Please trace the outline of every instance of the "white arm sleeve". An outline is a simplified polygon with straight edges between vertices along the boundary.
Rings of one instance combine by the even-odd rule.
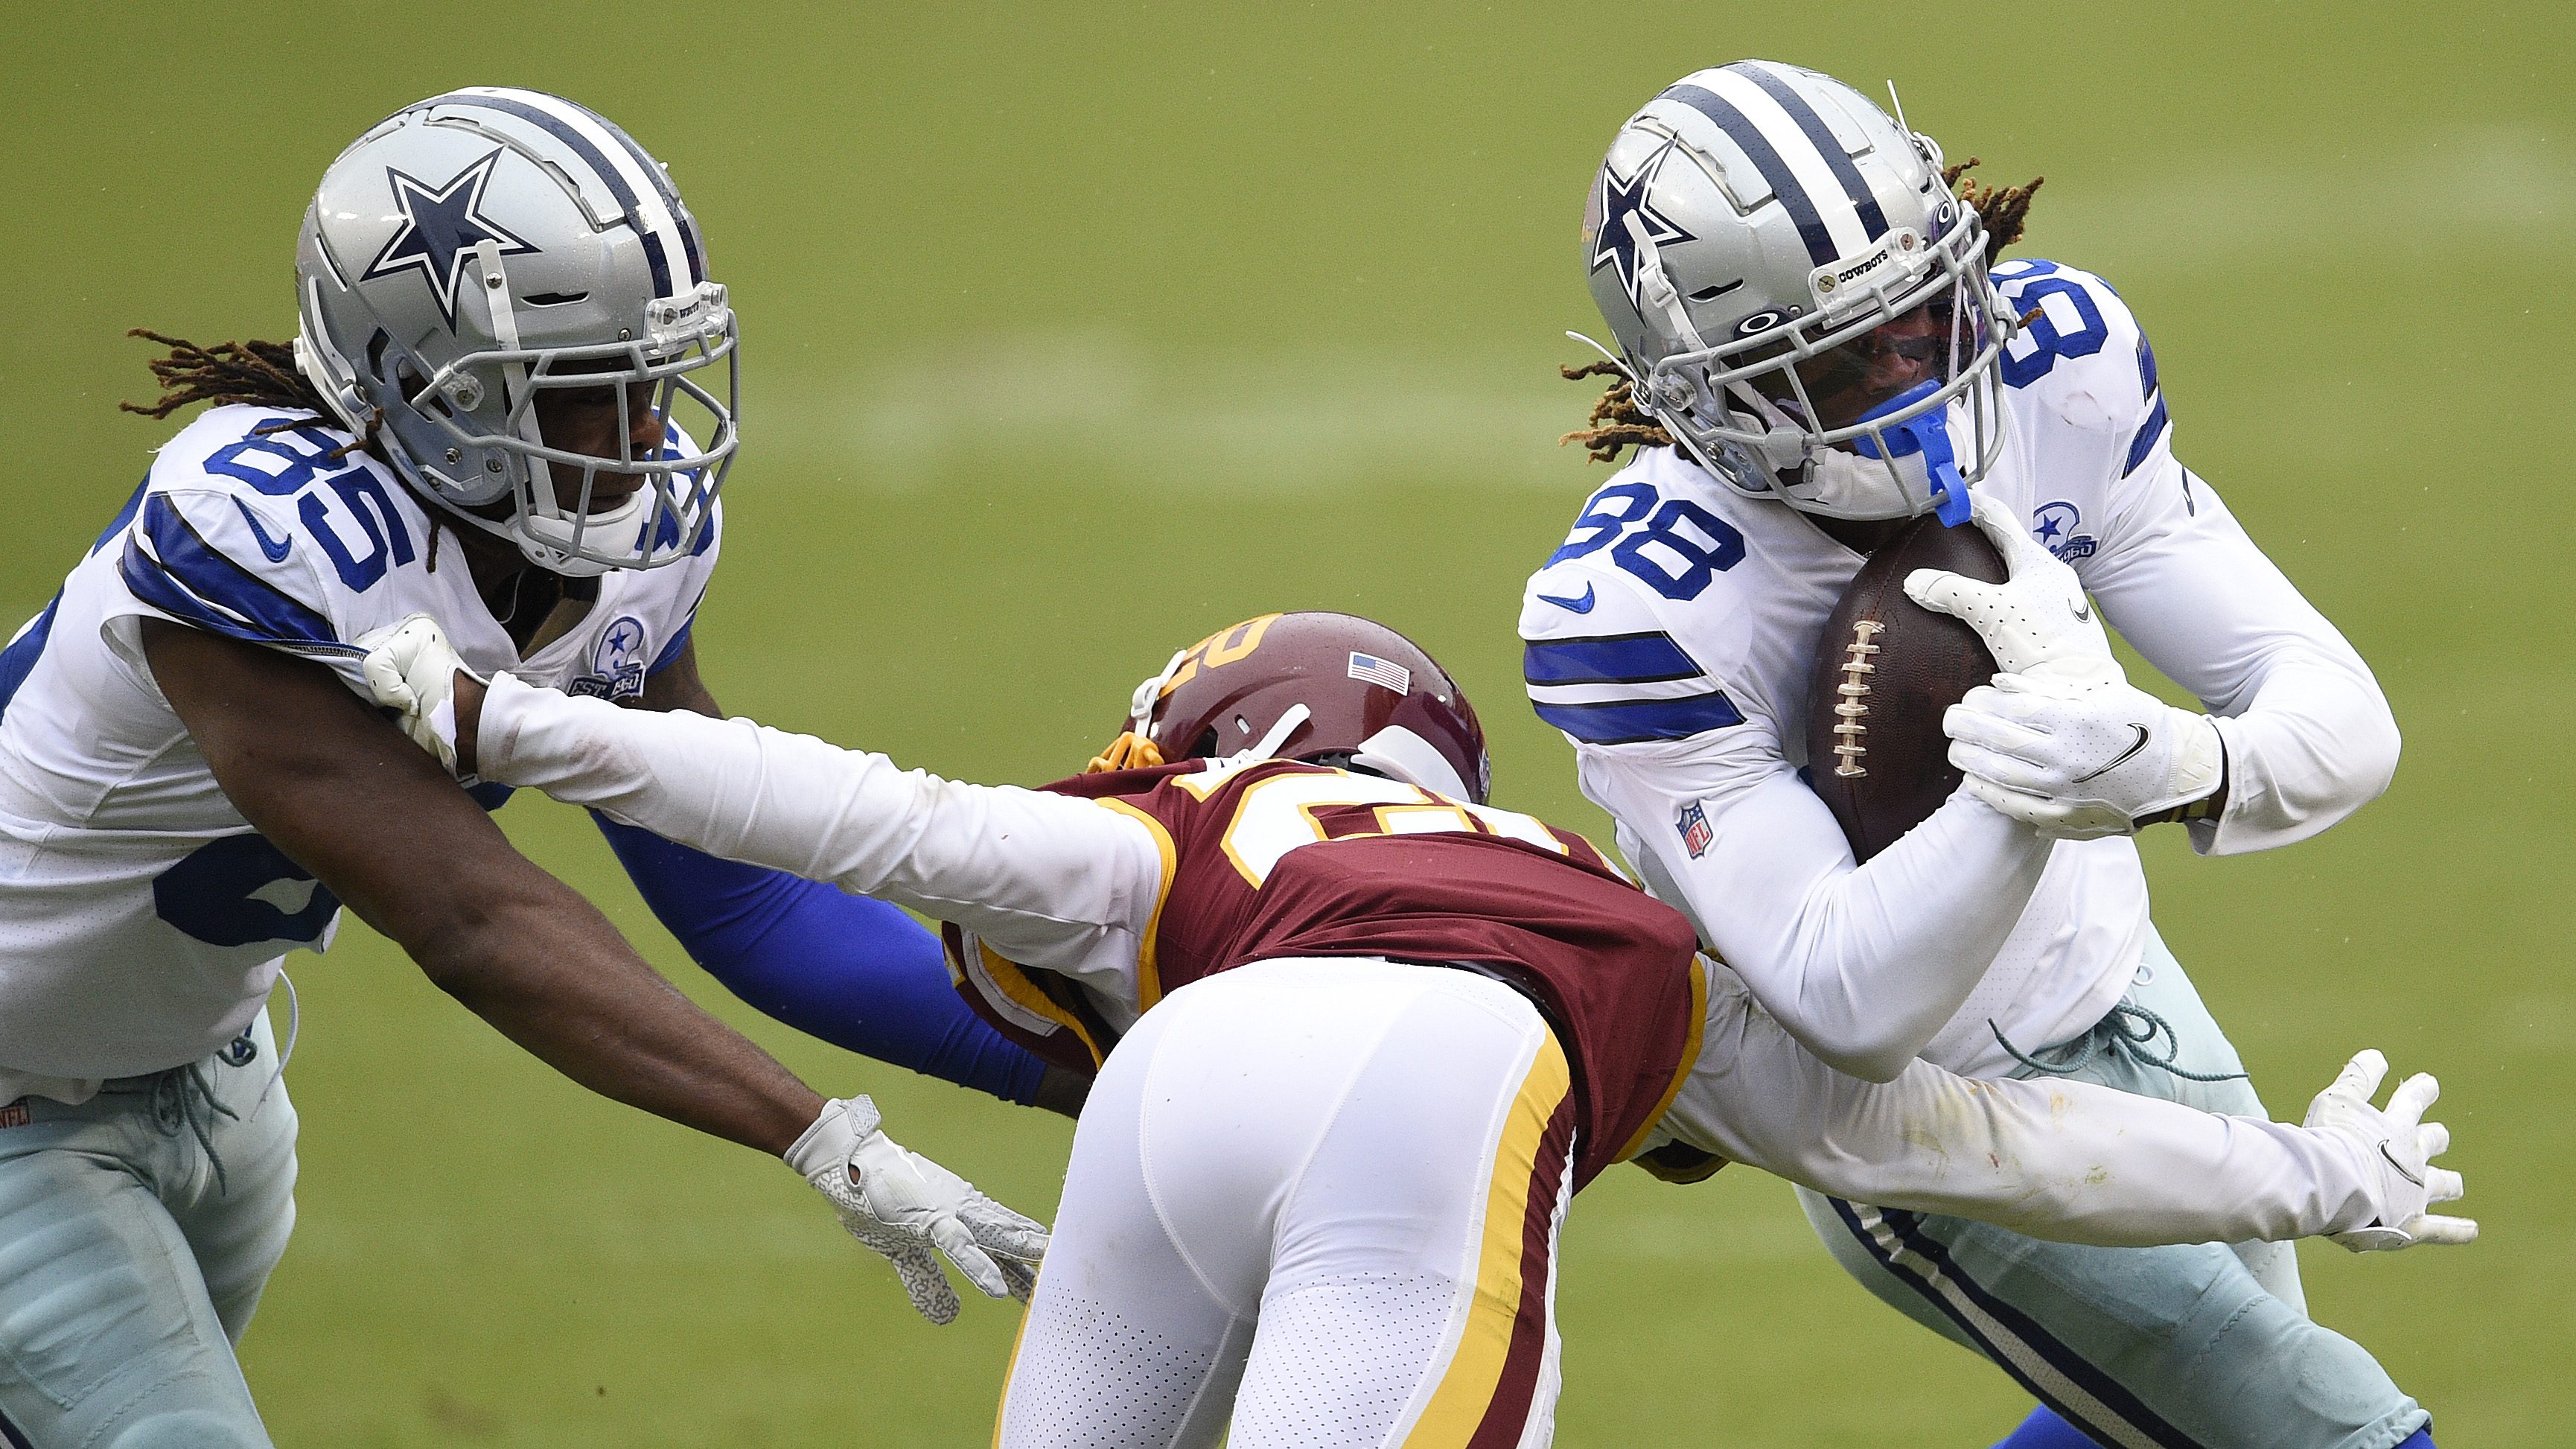
[[[1865,1083],[1835,1072],[1804,1049],[1722,970],[1713,974],[1701,1056],[1660,1127],[1686,1143],[1836,1196],[1883,1207],[1974,1217],[2038,1238],[2113,1246],[2286,1239],[2365,1226],[2376,1214],[2373,1168],[2342,1138],[2257,1118],[2222,1116],[2083,1082],[1965,1079],[1918,1060],[1890,1083]]]
[[[979,786],[900,769],[887,758],[734,719],[632,710],[529,686],[495,674],[480,715],[477,763],[483,779],[541,790],[715,855],[829,882],[957,923],[1021,966],[1062,972],[1131,1000],[1135,955],[1163,884],[1160,849],[1144,824],[1084,799],[1010,787]]]
[[[2384,694],[2356,650],[2257,547],[2208,485],[2166,456],[2158,469],[2126,484],[2113,536],[2083,571],[2109,622],[2156,667],[2203,702],[2216,719],[2227,760],[2227,802],[2219,820],[2191,824],[2193,843],[2201,853],[2230,854],[2290,844],[2337,823],[2386,790],[2399,754],[2399,732]]]
[[[1962,792],[1890,847],[1860,866],[1828,809],[1785,762],[1766,722],[1756,721],[1675,742],[1578,748],[1581,788],[1649,847],[1653,860],[1636,862],[1663,895],[1676,890],[1715,953],[1743,977],[1778,1022],[1832,1067],[1871,1081],[1893,1080],[1954,1015],[1988,969],[2019,919],[2049,860],[2050,844]],[[1691,854],[1674,822],[1696,801],[1712,831],[1699,854]]]

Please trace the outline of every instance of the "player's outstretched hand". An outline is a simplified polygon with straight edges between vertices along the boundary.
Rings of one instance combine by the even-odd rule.
[[[463,673],[474,679],[434,618],[425,613],[413,613],[392,625],[360,635],[354,642],[367,650],[361,669],[378,704],[398,712],[398,724],[407,736],[438,759],[451,774],[458,774],[458,735],[454,695],[456,674]]]
[[[2443,1124],[2422,1122],[2422,1114],[2439,1096],[2438,1082],[2424,1073],[2406,1078],[2393,1090],[2384,1109],[2370,1104],[2389,1068],[2385,1056],[2373,1048],[2354,1055],[2333,1083],[2312,1101],[2304,1125],[2348,1139],[2377,1170],[2380,1210],[2370,1224],[2333,1235],[2335,1241],[2356,1252],[2400,1250],[2418,1244],[2465,1244],[2477,1238],[2478,1224],[2467,1218],[2427,1214],[2426,1207],[2462,1198],[2465,1186],[2459,1173],[2430,1165],[2430,1159],[2448,1149],[2449,1135]]]
[[[2009,505],[1986,493],[1971,493],[1974,524],[1994,545],[2006,565],[2007,581],[1997,585],[1943,570],[1917,569],[1904,580],[1906,596],[1925,609],[1958,617],[1976,630],[2003,673],[2028,673],[2044,665],[2101,676],[2122,677],[2105,631],[2074,571],[2033,540]]]
[[[959,1301],[940,1268],[933,1246],[986,1295],[1027,1301],[1049,1238],[1045,1226],[993,1202],[951,1171],[896,1144],[879,1129],[880,1116],[867,1096],[831,1101],[784,1157],[823,1194],[853,1238],[890,1260],[912,1305],[934,1324],[945,1325],[959,1313]]]

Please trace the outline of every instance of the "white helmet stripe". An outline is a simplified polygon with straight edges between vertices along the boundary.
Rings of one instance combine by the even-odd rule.
[[[655,172],[636,159],[628,144],[610,131],[586,109],[548,94],[515,88],[469,87],[439,98],[438,102],[488,106],[538,125],[573,148],[614,195],[643,240],[659,296],[685,296],[703,281],[693,240],[684,237]]]
[[[1819,143],[1769,91],[1749,77],[1732,70],[1721,70],[1707,77],[1714,91],[1733,105],[1759,129],[1804,192],[1832,240],[1835,255],[1818,260],[1818,266],[1865,250],[1876,237],[1866,226],[1851,196],[1823,153],[1829,147],[1847,171],[1850,165],[1828,130]]]
[[[1750,79],[1777,103],[1799,126],[1830,169],[1853,204],[1870,241],[1885,235],[1890,228],[1879,202],[1853,163],[1844,145],[1812,103],[1784,78],[1775,64],[1761,61],[1743,61],[1721,68]]]
[[[1753,165],[1795,224],[1813,265],[1824,266],[1839,258],[1837,244],[1801,182],[1761,128],[1728,99],[1687,80],[1668,89],[1656,99],[1676,102],[1716,125],[1723,138]],[[1705,138],[1693,141],[1704,150],[1711,150]]]

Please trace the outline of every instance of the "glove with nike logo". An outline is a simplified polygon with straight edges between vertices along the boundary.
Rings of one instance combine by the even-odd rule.
[[[2459,1245],[2475,1241],[2479,1226],[2472,1219],[2429,1213],[2426,1209],[2464,1196],[2461,1174],[2429,1163],[2449,1147],[2449,1133],[2443,1125],[2420,1120],[2440,1094],[2435,1078],[2418,1073],[2393,1090],[2384,1109],[2370,1103],[2389,1067],[2383,1053],[2367,1049],[2353,1057],[2332,1085],[2314,1099],[2303,1124],[2308,1130],[2342,1138],[2353,1147],[2372,1183],[2377,1212],[2370,1223],[2332,1235],[2336,1242],[2355,1252],[2399,1250],[2419,1244]]]
[[[1918,570],[1905,580],[1906,593],[1921,607],[1959,617],[1978,632],[2001,669],[1991,684],[1974,689],[1943,715],[1951,763],[1966,773],[1966,789],[1990,806],[2052,838],[2087,839],[2131,832],[2156,820],[2206,817],[2225,780],[2223,745],[2209,717],[2175,708],[2132,686],[2111,651],[2106,633],[2074,571],[2035,542],[2009,507],[1988,495],[1974,494],[1974,524],[1994,543],[2007,565],[2007,581],[1995,585],[1945,571]]]

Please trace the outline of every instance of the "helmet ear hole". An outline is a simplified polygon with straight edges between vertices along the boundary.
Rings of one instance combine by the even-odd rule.
[[[1205,729],[1186,753],[1188,758],[1216,758],[1220,749],[1219,731],[1212,725]]]

